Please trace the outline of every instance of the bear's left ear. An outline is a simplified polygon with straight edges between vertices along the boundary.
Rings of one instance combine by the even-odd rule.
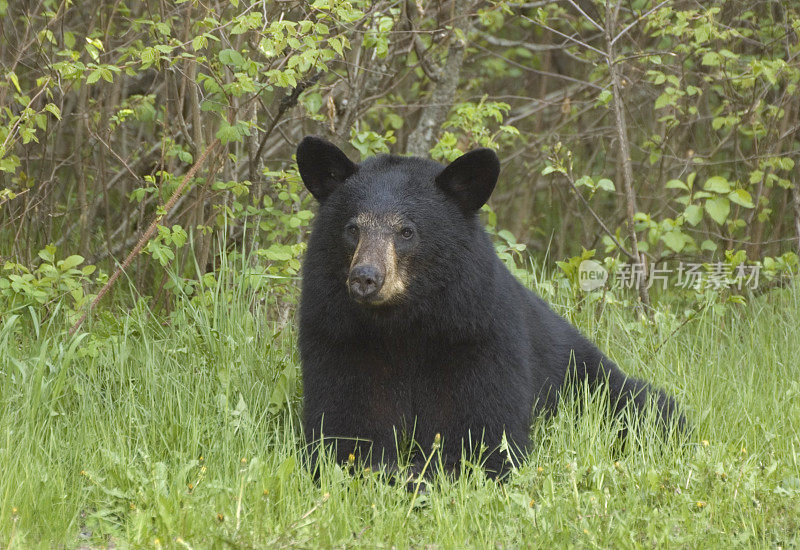
[[[321,203],[342,183],[358,170],[358,166],[349,159],[342,151],[329,141],[313,136],[306,136],[297,147],[296,156],[299,172],[306,187],[317,200]]]
[[[436,184],[447,194],[457,202],[466,213],[476,212],[487,201],[495,186],[499,175],[500,167],[499,159],[493,150],[486,148],[479,148],[462,155],[446,167],[436,178]]]

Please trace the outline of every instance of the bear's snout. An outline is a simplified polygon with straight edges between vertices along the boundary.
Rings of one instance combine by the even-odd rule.
[[[353,297],[360,301],[368,301],[376,297],[382,288],[384,281],[384,274],[376,266],[367,264],[368,265],[356,265],[351,270],[348,279],[348,287]]]

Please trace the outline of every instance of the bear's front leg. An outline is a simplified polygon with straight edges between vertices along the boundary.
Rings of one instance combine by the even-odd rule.
[[[304,424],[306,439],[311,455],[312,470],[318,475],[317,466],[317,457],[320,451],[331,452],[339,464],[357,471],[366,468],[376,472],[385,471],[389,476],[398,471],[397,447],[391,427],[385,430],[370,429],[351,415],[328,414],[316,414],[311,418],[306,418]]]
[[[382,372],[382,356],[364,352],[353,351],[352,347],[327,345],[322,352],[311,346],[307,346],[303,358],[304,409],[303,422],[307,442],[319,446],[320,437],[324,438],[324,446],[332,450],[337,461],[344,465],[351,464],[358,468],[367,467],[375,471],[385,470],[393,474],[398,468],[397,444],[395,434],[397,427],[402,424],[402,409],[397,401],[392,383],[377,373]]]

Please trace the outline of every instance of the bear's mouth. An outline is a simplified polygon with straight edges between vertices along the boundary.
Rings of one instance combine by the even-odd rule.
[[[379,292],[368,296],[358,296],[351,290],[349,290],[349,295],[353,301],[360,305],[372,309],[376,309],[381,307],[390,305],[391,299],[383,295],[383,292]],[[347,288],[350,288],[349,283]]]
[[[404,294],[401,292],[392,292],[393,283],[387,281],[380,290],[367,296],[361,296],[353,291],[349,279],[345,283],[348,290],[348,295],[353,302],[363,309],[374,312],[384,311],[388,311],[401,304],[404,300]]]

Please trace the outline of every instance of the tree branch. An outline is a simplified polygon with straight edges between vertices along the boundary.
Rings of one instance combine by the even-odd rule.
[[[70,336],[76,332],[94,308],[109,290],[122,273],[139,254],[147,244],[155,233],[158,225],[162,219],[168,216],[178,199],[189,182],[204,163],[210,152],[220,144],[219,139],[215,139],[208,147],[187,173],[164,207],[162,214],[158,214],[142,235],[134,248],[128,255],[124,261],[115,271],[98,293],[87,309],[69,331]]]

